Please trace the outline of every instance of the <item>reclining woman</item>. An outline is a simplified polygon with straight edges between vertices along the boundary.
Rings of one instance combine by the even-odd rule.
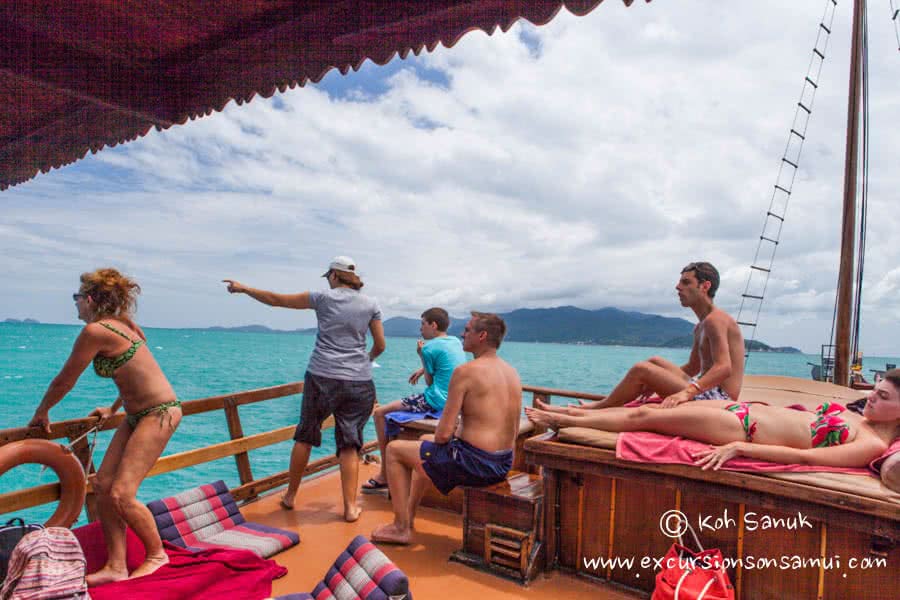
[[[111,267],[82,274],[80,290],[73,295],[79,318],[86,323],[75,342],[69,358],[51,383],[28,425],[50,431],[49,410],[71,390],[84,370],[91,362],[98,376],[111,378],[118,389],[118,399],[109,407],[96,408],[90,415],[98,417],[100,425],[123,406],[127,415],[114,434],[93,484],[98,503],[98,510],[108,550],[106,566],[87,577],[88,586],[92,586],[129,578],[126,563],[126,525],[134,531],[146,549],[146,561],[131,573],[132,578],[150,574],[168,562],[154,519],[147,507],[136,499],[138,487],[165,447],[181,420],[182,412],[174,391],[147,347],[145,335],[132,318],[139,285]]]
[[[680,436],[711,444],[712,448],[698,452],[693,458],[704,469],[718,470],[730,459],[739,456],[783,464],[802,464],[839,467],[864,467],[883,454],[900,434],[900,369],[894,369],[870,392],[862,418],[836,403],[824,403],[813,415],[805,411],[759,404],[721,401],[691,402],[666,410],[648,405],[633,408],[619,407],[598,411],[569,408],[569,414],[525,407],[526,414],[533,422],[555,428],[577,426],[617,432],[646,431],[675,436]]]

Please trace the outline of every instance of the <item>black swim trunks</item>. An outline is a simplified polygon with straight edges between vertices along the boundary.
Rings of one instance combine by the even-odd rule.
[[[335,421],[334,429],[336,453],[347,447],[361,448],[363,444],[363,430],[372,413],[376,398],[376,393],[373,381],[351,381],[334,379],[313,374],[307,371],[305,375],[303,396],[300,421],[295,431],[294,440],[318,447],[321,443],[321,428],[324,421],[333,413]]]
[[[420,450],[420,457],[423,462],[423,469],[441,493],[445,495],[459,485],[481,487],[504,481],[512,465],[513,450],[489,452],[480,449],[458,438],[454,438],[446,444],[439,444],[429,441],[423,441]]]

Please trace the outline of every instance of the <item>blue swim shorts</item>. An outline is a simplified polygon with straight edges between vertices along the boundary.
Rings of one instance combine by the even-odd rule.
[[[420,450],[420,457],[423,462],[423,469],[441,493],[445,495],[459,485],[482,487],[504,481],[512,465],[513,450],[490,452],[482,450],[458,438],[454,438],[446,444],[439,444],[429,441],[423,441]]]
[[[692,400],[731,400],[730,396],[719,386],[714,387],[709,389],[694,396]],[[696,384],[700,377],[696,376],[690,379],[689,384]]]
[[[427,413],[435,410],[426,402],[424,393],[417,393],[419,394],[414,394],[401,399],[400,401],[405,411],[419,413]]]

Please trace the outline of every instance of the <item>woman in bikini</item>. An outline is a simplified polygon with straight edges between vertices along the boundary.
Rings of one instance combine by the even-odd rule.
[[[821,405],[815,413],[760,404],[720,401],[691,402],[669,409],[646,405],[634,408],[619,407],[602,410],[584,410],[572,407],[562,412],[547,410],[550,406],[540,402],[538,410],[526,406],[526,414],[533,422],[555,428],[577,426],[618,432],[645,431],[688,438],[714,445],[694,455],[694,461],[704,469],[718,470],[730,459],[739,456],[783,464],[806,464],[839,467],[864,467],[883,454],[900,434],[900,369],[894,369],[870,392],[862,417],[845,410],[843,406],[832,402]]]
[[[29,424],[49,432],[49,410],[71,390],[82,373],[92,361],[96,375],[111,378],[118,389],[118,399],[109,407],[96,408],[90,416],[98,417],[99,426],[124,406],[126,417],[115,432],[93,484],[108,552],[107,564],[100,570],[86,577],[90,586],[129,578],[126,563],[126,525],[134,531],[146,548],[146,560],[131,574],[132,578],[150,574],[168,562],[153,517],[145,505],[135,498],[139,485],[159,457],[181,420],[182,412],[174,391],[147,347],[145,334],[131,318],[140,286],[111,267],[82,274],[80,290],[73,295],[79,319],[87,323],[76,340],[68,360],[51,383]]]

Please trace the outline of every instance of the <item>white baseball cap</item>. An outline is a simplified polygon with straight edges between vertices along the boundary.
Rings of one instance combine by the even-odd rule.
[[[354,273],[356,267],[355,262],[352,258],[345,256],[335,256],[329,265],[328,270],[321,276],[326,277],[330,271],[334,270],[339,271]]]

